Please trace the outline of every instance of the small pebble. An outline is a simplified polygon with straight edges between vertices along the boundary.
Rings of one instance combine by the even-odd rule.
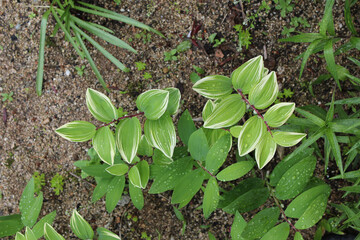
[[[70,76],[70,73],[72,73],[68,70],[66,70],[65,73],[66,76]]]

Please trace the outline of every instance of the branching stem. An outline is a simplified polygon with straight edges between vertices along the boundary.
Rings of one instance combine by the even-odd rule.
[[[211,176],[215,178],[217,177],[211,173],[203,166],[202,165],[199,160],[198,162],[197,160],[198,165],[206,172]]]
[[[106,124],[104,124],[100,126],[97,127],[96,130],[100,129],[100,128],[108,126],[112,124],[121,120],[122,119],[130,118],[142,115],[145,113],[143,112],[141,112],[136,114],[124,116],[114,120]]]

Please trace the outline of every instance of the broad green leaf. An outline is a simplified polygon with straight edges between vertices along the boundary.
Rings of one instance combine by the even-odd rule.
[[[261,140],[260,140],[256,146],[255,153],[255,157],[257,164],[260,170],[261,169],[267,165],[274,156],[276,151],[276,143],[271,135],[267,130],[263,135]]]
[[[21,215],[19,214],[13,214],[15,215],[1,216],[0,217],[0,237],[4,237],[11,236],[15,234],[23,228],[24,226],[21,220]]]
[[[279,145],[285,147],[290,147],[295,145],[301,141],[306,135],[305,133],[288,132],[276,131],[277,132],[273,132],[273,140]]]
[[[203,121],[206,121],[207,119],[211,114],[215,108],[216,104],[211,100],[208,100],[205,105],[203,109],[202,114]]]
[[[313,174],[316,164],[316,158],[313,156],[309,156],[294,165],[284,173],[282,177],[278,183],[276,187],[276,195],[278,199],[283,200],[289,199],[294,197],[300,193],[305,187],[309,181]]]
[[[216,178],[212,177],[211,177],[208,182],[204,192],[203,203],[203,211],[205,219],[207,219],[214,210],[216,210],[219,200],[219,189]]]
[[[107,96],[102,93],[97,91],[90,88],[88,88],[86,94],[86,103],[89,110],[94,117],[99,121],[108,123],[116,119],[118,119],[118,112]]]
[[[241,237],[241,235],[247,224],[247,223],[238,211],[236,211],[233,223],[231,227],[231,236],[232,240],[243,240],[245,239]]]
[[[172,204],[181,203],[181,205],[185,206],[201,188],[204,178],[204,174],[202,169],[197,169],[195,170],[190,172],[183,176],[181,179],[175,187],[172,194],[171,202]]]
[[[249,221],[244,230],[241,236],[247,239],[253,239],[262,237],[265,233],[269,231],[277,222],[280,214],[280,210],[276,207],[271,207],[273,208],[267,208],[263,210],[258,213]]]
[[[332,150],[332,152],[335,158],[335,160],[341,174],[342,176],[344,173],[344,172],[342,160],[341,154],[340,147],[336,138],[336,136],[332,130],[330,129],[326,129],[325,132],[326,137],[328,140]]]
[[[46,240],[65,240],[65,238],[64,238],[58,233],[57,233],[51,225],[47,223],[45,223],[44,228],[44,236]]]
[[[216,176],[218,180],[223,181],[231,181],[239,178],[243,176],[247,173],[253,168],[254,164],[254,162],[252,161],[240,161],[229,166],[223,170],[219,172]]]
[[[199,80],[193,85],[193,89],[201,95],[207,98],[215,99],[219,98],[224,97],[231,94],[233,90],[232,87],[231,79],[225,76],[219,75],[211,75],[213,76],[208,76]]]
[[[200,161],[205,161],[205,160],[210,148],[205,134],[202,128],[201,128],[192,133],[189,139],[189,145],[188,149],[191,155],[195,160]]]
[[[294,240],[304,240],[304,239],[301,234],[300,232],[296,232],[294,238]]]
[[[242,127],[243,126],[234,126],[230,128],[230,132],[233,137],[238,138],[240,134]]]
[[[114,177],[111,174],[112,178],[97,178],[96,181],[97,184],[93,192],[92,199],[90,200],[94,203],[104,196],[108,190],[108,187]]]
[[[94,148],[101,160],[110,165],[114,165],[114,159],[116,151],[115,141],[113,133],[110,129],[108,125],[104,127],[100,128],[97,130],[95,135],[93,139],[93,146]]]
[[[81,239],[93,239],[94,235],[94,234],[93,230],[88,222],[74,209],[70,220],[70,226],[75,235]]]
[[[279,39],[279,42],[286,42],[303,43],[310,43],[314,41],[315,40],[319,39],[324,38],[324,36],[318,33],[303,33],[283,39]]]
[[[174,88],[165,88],[164,90],[168,91],[169,93],[169,99],[167,109],[166,111],[171,115],[173,115],[178,111],[180,104],[181,94],[179,90],[180,89]]]
[[[80,164],[76,164],[77,162],[74,163],[75,166],[80,168],[83,172],[90,176],[104,178],[111,178],[114,176],[112,175],[106,171],[106,168],[110,167],[108,166],[110,165],[104,164],[98,165],[80,166]]]
[[[24,225],[31,228],[32,227],[33,227],[36,222],[41,210],[43,202],[43,194],[41,191],[40,193],[37,197],[30,200],[29,201],[28,203],[25,203],[25,208],[22,208],[21,213],[21,219]]]
[[[136,104],[139,110],[145,113],[145,117],[150,120],[156,120],[160,118],[164,114],[167,109],[169,101],[169,91],[157,89],[153,89],[145,92],[139,95],[136,101]]]
[[[37,239],[32,230],[28,227],[26,227],[25,236],[26,240],[37,240]]]
[[[155,148],[154,153],[152,159],[153,159],[153,163],[158,165],[171,164],[173,161],[173,159],[171,159],[164,155],[160,150],[156,149]]]
[[[98,229],[96,230],[99,236],[98,239],[101,240],[121,240],[121,238],[119,236],[103,227],[98,227],[100,228],[96,228]]]
[[[121,176],[127,173],[128,171],[128,166],[129,165],[121,163],[123,164],[115,164],[111,166],[106,168],[106,171],[112,175],[119,176]]]
[[[142,134],[140,141],[137,153],[138,155],[151,157],[153,154],[153,149],[150,145],[146,139],[147,138],[143,135]]]
[[[181,116],[178,122],[178,130],[179,136],[182,141],[185,145],[188,145],[188,142],[191,135],[195,130],[196,132],[196,128],[191,116],[188,110],[186,109]]]
[[[229,127],[238,123],[243,116],[245,112],[246,104],[242,100],[241,96],[237,94],[233,94],[226,97],[219,102],[215,107],[213,111],[207,118],[204,122],[204,128],[217,129],[222,128]]]
[[[141,161],[136,165],[131,168],[128,175],[129,175],[129,179],[132,184],[136,187],[145,189],[148,181],[149,179],[149,166],[147,162],[148,161],[142,160],[144,161]]]
[[[45,216],[39,221],[35,224],[32,230],[36,238],[37,239],[41,238],[44,234],[44,227],[46,223],[51,224],[52,224],[56,216],[56,211],[53,211]]]
[[[174,125],[170,116],[165,115],[157,120],[146,120],[144,127],[145,136],[149,144],[163,152],[168,158],[172,158],[172,157],[176,143],[176,134]]]
[[[117,148],[119,151],[123,160],[128,163],[131,164],[136,155],[140,143],[142,130],[141,129],[141,125],[138,119],[139,118],[133,117],[135,118],[130,118],[122,120],[117,127],[115,135]]]
[[[50,12],[50,9],[43,14],[41,22],[40,31],[40,36],[39,51],[38,64],[36,80],[36,91],[38,96],[40,96],[42,93],[43,78],[44,66],[44,55],[46,35],[47,23]]]
[[[262,78],[260,82],[253,88],[250,90],[249,97],[249,102],[253,105],[258,109],[264,109],[271,105],[276,99],[278,96],[279,89],[278,88],[277,78],[275,72],[272,71],[271,73]]]
[[[295,103],[291,103],[285,102],[283,103],[275,104],[275,105],[268,109],[264,116],[264,120],[267,122],[270,127],[279,127],[283,125],[289,118],[292,115],[295,108]]]
[[[22,234],[19,232],[17,232],[15,238],[15,240],[26,240],[26,237]]]
[[[106,195],[106,209],[108,213],[111,213],[114,209],[121,198],[125,184],[125,177],[123,176],[119,176],[121,177],[114,177],[108,186],[107,192]]]
[[[240,156],[243,156],[254,150],[256,146],[260,141],[266,132],[266,126],[264,122],[261,118],[257,116],[252,117],[246,121],[241,130],[238,139],[238,151]]]
[[[24,189],[22,193],[19,205],[20,212],[22,212],[26,211],[27,208],[31,208],[31,206],[34,200],[34,186],[35,188],[34,178],[32,177],[27,184]]]
[[[227,134],[223,136],[211,147],[206,156],[205,162],[205,166],[207,170],[211,173],[213,173],[217,171],[222,165],[225,161],[231,148],[232,144],[232,139],[230,134]]]
[[[76,142],[84,142],[89,140],[92,139],[96,132],[96,127],[92,124],[88,122],[84,121],[74,121],[66,124],[62,126],[55,130],[56,133],[62,137],[69,141]]]
[[[142,191],[142,189],[135,186],[130,182],[129,183],[129,192],[131,200],[135,207],[140,210],[143,208],[144,204],[144,199]]]
[[[228,131],[224,129],[210,129],[202,128],[206,136],[207,140],[208,143],[210,148],[223,136],[226,135],[228,135]]]
[[[235,90],[236,90],[240,89],[244,94],[248,94],[255,85],[261,81],[262,75],[264,71],[264,65],[262,56],[261,55],[247,61],[238,68],[231,74],[231,78],[232,84]]]
[[[290,227],[288,223],[284,222],[274,227],[267,232],[261,239],[262,240],[274,240],[272,239],[281,240],[287,240],[289,235]]]

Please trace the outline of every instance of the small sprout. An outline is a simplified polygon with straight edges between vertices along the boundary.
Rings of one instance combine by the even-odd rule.
[[[132,216],[132,221],[135,222],[139,221],[138,220],[138,217],[134,216],[133,218]]]
[[[225,42],[225,38],[221,38],[219,41],[219,39],[215,39],[215,45],[214,43],[213,47],[215,47],[215,48],[219,46],[224,42]]]
[[[114,1],[118,6],[121,2],[121,0],[114,0]]]
[[[75,66],[76,71],[77,69],[77,73],[81,78],[83,76],[85,67],[83,64],[81,67]]]
[[[4,102],[6,101],[11,102],[13,101],[13,97],[11,96],[13,96],[13,92],[12,91],[9,93],[1,93],[2,97],[3,97],[2,100]]]
[[[33,13],[30,13],[28,17],[31,19],[35,18],[36,16],[36,14],[32,12]]]
[[[151,78],[152,78],[152,76],[149,72],[145,72],[143,76],[145,80],[147,80]]]
[[[164,61],[175,61],[177,60],[177,56],[174,55],[178,52],[177,51],[176,49],[172,49],[172,50],[168,52],[164,52],[164,57],[165,55]]]
[[[63,180],[63,176],[59,175],[61,174],[56,173],[56,175],[52,178],[50,182],[54,192],[55,192],[55,195],[60,195],[60,192],[63,191],[63,184],[64,186]]]
[[[45,175],[42,173],[41,175],[40,173],[36,171],[33,175],[34,179],[34,190],[36,194],[39,194],[43,186],[45,186]]]
[[[146,63],[140,62],[135,62],[137,70],[142,71],[146,69]]]
[[[214,43],[215,38],[217,34],[218,33],[214,33],[210,35],[208,39],[210,43]]]

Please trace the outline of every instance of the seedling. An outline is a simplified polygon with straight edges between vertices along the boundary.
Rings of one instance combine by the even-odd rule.
[[[13,92],[12,91],[9,93],[1,93],[2,97],[2,101],[4,102],[9,101],[7,102],[11,102],[13,101],[13,97],[11,96],[13,96]]]
[[[85,67],[83,64],[81,67],[77,66],[75,66],[76,71],[77,69],[77,73],[81,78],[83,76]]]
[[[196,72],[192,72],[190,75],[190,79],[192,83],[195,83],[202,78],[199,76],[205,73],[205,71],[204,70],[194,65],[193,64],[193,68],[194,68]]]
[[[33,176],[34,180],[34,190],[36,194],[39,194],[43,186],[45,186],[45,175],[42,173],[41,175],[38,171],[34,172]]]
[[[147,31],[142,31],[139,33],[135,34],[135,38],[138,39],[142,39],[142,40],[144,44],[152,42],[151,41],[151,34],[146,32]]]
[[[142,71],[146,69],[146,63],[142,62],[135,62],[137,70]]]
[[[60,192],[63,191],[63,184],[64,186],[63,179],[63,175],[62,177],[59,173],[55,173],[57,174],[52,178],[50,182],[54,192],[55,192],[55,195],[60,195]]]
[[[176,49],[172,49],[172,50],[168,52],[164,52],[164,57],[165,55],[164,61],[176,61],[178,59],[176,55],[177,51]]]
[[[118,6],[121,2],[121,0],[114,0],[114,1]]]
[[[294,4],[291,4],[291,1],[293,0],[274,0],[274,1],[276,5],[276,9],[281,11],[281,17],[285,17],[287,13],[289,13],[293,11]]]
[[[149,72],[145,72],[143,76],[144,79],[147,80],[151,78],[152,78],[152,76]]]
[[[226,41],[225,38],[216,39],[217,33],[213,33],[215,34],[211,34],[208,39],[210,43],[212,43],[214,48],[218,47],[219,46],[224,42]]]
[[[36,14],[32,12],[33,13],[30,13],[28,17],[31,19],[32,19],[37,16],[36,15]]]
[[[246,49],[248,49],[248,47],[251,43],[252,38],[250,33],[248,29],[244,30],[243,31],[243,26],[240,24],[238,24],[234,26],[235,29],[238,34],[238,46],[237,51],[240,52],[241,52],[243,47],[245,46]]]

